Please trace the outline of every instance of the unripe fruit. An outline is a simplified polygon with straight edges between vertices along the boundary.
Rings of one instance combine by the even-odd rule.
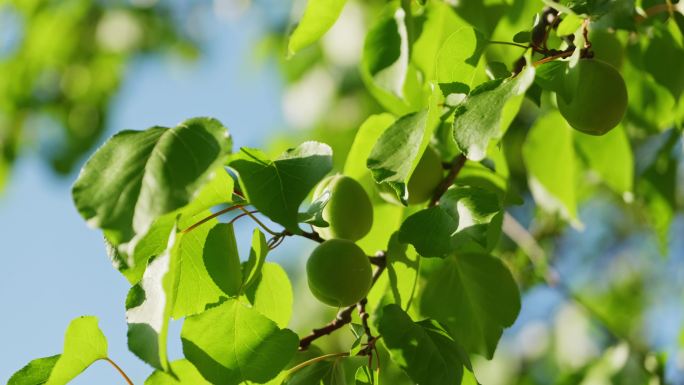
[[[572,95],[572,99],[569,103],[561,96],[557,94],[557,102],[560,113],[572,127],[582,132],[592,135],[603,135],[616,126],[621,120],[625,113],[627,106],[627,91],[623,78],[615,68],[608,64],[599,60],[583,59],[578,62],[577,67],[571,70],[577,72],[576,84]]]
[[[370,231],[373,221],[373,208],[370,199],[360,183],[352,178],[341,175],[335,175],[324,179],[317,188],[314,194],[314,200],[322,195],[328,189],[330,197],[322,213],[323,219],[328,223],[330,227],[315,228],[324,239],[340,238],[355,241],[361,239]]]
[[[349,306],[359,301],[366,296],[371,286],[372,280],[372,269],[369,259],[360,247],[348,240],[338,239],[331,239],[320,244],[312,253],[307,262],[306,268],[309,288],[314,296],[323,303],[335,307]]]
[[[408,182],[407,187],[409,195],[408,198],[408,205],[423,203],[432,197],[434,191],[441,182],[443,177],[443,171],[441,159],[436,151],[428,146],[422,156]],[[397,198],[393,190],[384,184],[379,194],[386,200],[392,203],[400,203]]]

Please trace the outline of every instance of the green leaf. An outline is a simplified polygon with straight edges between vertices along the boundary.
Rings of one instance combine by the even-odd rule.
[[[230,299],[225,302],[200,314],[186,318],[181,333],[184,354],[206,379],[213,383],[228,385],[237,385],[244,381],[265,382],[276,376],[292,358],[298,347],[298,336],[288,329],[279,329],[275,323],[254,310],[234,299]]]
[[[558,212],[566,219],[577,223],[577,202],[575,186],[575,153],[573,143],[573,132],[559,112],[553,111],[537,120],[531,129],[523,146],[523,158],[528,171],[528,182],[536,203],[549,212]]]
[[[77,209],[89,224],[103,230],[111,243],[116,246],[144,236],[159,217],[173,212],[190,204],[214,172],[221,167],[230,151],[231,141],[226,128],[216,120],[205,118],[196,118],[188,120],[173,128],[156,127],[143,131],[123,131],[110,138],[86,163],[73,187],[72,194]]]
[[[390,3],[377,18],[377,22],[371,27],[366,35],[360,67],[361,77],[368,90],[383,107],[394,114],[402,115],[414,110],[405,99],[405,89],[408,84],[408,74],[411,72],[416,75],[409,61],[409,50],[408,33],[404,20],[405,12],[394,3]]]
[[[583,22],[582,18],[574,14],[569,14],[565,16],[557,27],[556,32],[557,36],[562,36],[571,35],[575,33],[581,26]]]
[[[167,341],[168,325],[174,305],[175,285],[177,274],[176,269],[177,265],[173,260],[174,250],[177,246],[177,236],[174,227],[166,249],[161,255],[151,260],[146,269],[140,284],[133,286],[129,292],[126,302],[126,317],[128,325],[128,349],[145,362],[158,370],[167,371],[169,367],[167,352]]]
[[[72,320],[66,331],[63,350],[62,354],[54,365],[47,381],[45,385],[63,385],[68,383],[86,369],[93,363],[98,360],[107,358],[107,340],[98,326],[97,318],[92,316],[83,316]],[[49,364],[49,362],[43,361],[42,365]]]
[[[457,221],[439,206],[434,206],[420,211],[410,216],[403,222],[399,231],[399,241],[413,245],[418,253],[424,257],[435,257],[442,258],[453,250],[451,241],[451,237],[457,229]]]
[[[366,163],[376,183],[388,183],[405,205],[408,199],[408,193],[407,184],[422,155],[429,144],[432,134],[438,123],[441,111],[440,102],[443,98],[437,88],[433,88],[429,101],[428,109],[406,115],[398,119],[381,134],[372,149]]]
[[[545,90],[554,92],[567,101],[571,100],[574,93],[573,83],[568,81],[569,71],[568,62],[562,61],[552,61],[543,64],[536,68],[536,72],[535,83]]]
[[[365,365],[357,369],[355,376],[355,385],[379,385],[378,373]]]
[[[535,71],[532,66],[528,66],[516,76],[505,80],[498,79],[483,84],[472,90],[468,96],[456,109],[454,117],[453,132],[455,140],[461,150],[469,159],[477,161],[484,159],[490,141],[501,138],[517,113],[523,100],[524,93],[534,81]]]
[[[436,77],[440,86],[448,84],[452,93],[468,94],[475,79],[476,71],[479,68],[480,58],[486,44],[484,38],[481,33],[474,29],[469,27],[463,27],[450,35],[444,42],[440,48],[436,60]]]
[[[290,149],[274,160],[269,160],[260,150],[243,148],[230,162],[230,166],[238,172],[241,185],[246,199],[262,213],[275,222],[280,224],[293,233],[302,232],[298,227],[298,214],[299,206],[311,190],[332,168],[332,151],[329,146],[316,142],[306,142],[293,149]]]
[[[677,101],[684,89],[684,74],[680,71],[673,71],[674,68],[684,68],[684,49],[681,45],[672,35],[671,30],[666,27],[666,25],[658,23],[655,27],[653,36],[650,36],[648,40],[648,47],[643,55],[645,68],[653,77],[655,81],[667,89]]]
[[[422,25],[422,31],[413,45],[412,55],[412,59],[423,74],[425,80],[433,80],[435,77],[435,71],[437,55],[447,38],[453,33],[468,24],[458,16],[451,6],[443,2],[429,2],[425,8],[424,16],[425,20]]]
[[[255,281],[247,290],[246,295],[255,310],[272,320],[280,327],[286,327],[291,319],[293,306],[293,291],[288,276],[281,266],[275,263],[265,262],[260,274]]]
[[[307,5],[302,18],[290,38],[288,46],[288,51],[290,56],[294,55],[296,52],[317,41],[331,28],[340,15],[347,0],[307,0]]]
[[[179,242],[172,255],[178,277],[172,288],[176,293],[174,297],[173,309],[171,316],[176,319],[204,311],[207,305],[218,302],[224,296],[238,296],[242,282],[242,276],[240,263],[234,231],[232,225],[211,221],[187,233],[178,236]]]
[[[420,269],[420,257],[413,249],[409,250],[408,246],[400,242],[398,233],[394,233],[390,239],[387,248],[386,256],[387,272],[390,284],[389,284],[394,303],[400,306],[404,309],[409,309],[416,291],[417,287]]]
[[[416,382],[422,385],[433,385],[460,384],[463,374],[463,367],[466,362],[467,358],[460,347],[436,322],[429,320],[416,323],[397,305],[387,305],[383,310],[379,319],[378,329],[382,336],[384,343],[390,352],[392,360]]]
[[[24,367],[12,375],[7,384],[8,385],[42,385],[46,383],[53,369],[60,357],[60,355],[46,357],[32,360]]]
[[[441,264],[427,279],[421,302],[422,313],[440,322],[446,326],[451,336],[463,346],[469,354],[478,353],[492,359],[503,329],[512,325],[520,310],[520,296],[516,283],[507,267],[498,259],[486,254],[476,253],[464,253],[446,258]]]
[[[323,210],[327,204],[330,198],[330,193],[325,193],[320,196],[312,202],[306,211],[298,214],[298,221],[301,223],[305,223],[310,224],[317,227],[328,227],[329,225],[323,217]]]
[[[144,385],[211,385],[211,383],[204,379],[195,367],[188,361],[184,359],[171,362],[171,371],[176,377],[162,371],[156,371],[146,379]]]
[[[486,251],[491,251],[498,243],[501,232],[501,226],[503,218],[502,204],[496,190],[488,186],[457,185],[450,188],[440,199],[439,206],[452,217],[456,220],[457,228],[452,243],[459,245],[473,240]]]
[[[630,143],[624,128],[620,125],[602,136],[594,136],[576,132],[573,135],[579,149],[587,163],[589,168],[598,174],[599,177],[615,192],[625,197],[633,191],[634,165],[633,155]]]
[[[384,131],[393,124],[396,119],[392,114],[385,113],[369,116],[362,124],[358,130],[348,154],[344,168],[343,174],[353,178],[360,182],[365,188],[367,193],[371,194],[376,188],[366,164],[366,162],[375,144]]]
[[[269,251],[268,245],[264,235],[257,227],[253,233],[249,257],[247,261],[242,268],[242,283],[240,293],[244,293],[245,290],[251,287],[253,283],[257,280],[261,271],[267,255]]]

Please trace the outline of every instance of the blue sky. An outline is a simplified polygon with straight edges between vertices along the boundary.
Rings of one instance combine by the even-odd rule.
[[[152,370],[126,350],[124,301],[129,285],[112,267],[106,257],[99,232],[88,228],[72,206],[70,187],[77,174],[61,179],[55,177],[35,155],[28,155],[19,161],[6,191],[0,199],[0,240],[3,250],[3,266],[0,272],[0,383],[5,384],[11,374],[32,359],[58,353],[62,347],[64,331],[71,319],[80,315],[96,315],[109,342],[110,356],[126,370],[136,384],[141,384]],[[203,12],[200,19],[205,37],[203,54],[197,62],[185,62],[154,56],[143,57],[131,63],[126,79],[112,106],[107,136],[122,129],[143,129],[155,125],[171,126],[189,117],[210,116],[217,118],[230,128],[236,146],[263,144],[266,133],[284,128],[280,107],[280,80],[274,67],[268,64],[255,65],[250,61],[252,49],[264,26],[264,15],[251,11],[239,20],[230,22],[218,19],[210,12]],[[98,362],[72,383],[77,384],[119,384],[123,381],[105,362]],[[180,357],[179,323],[173,323],[170,341],[172,357]]]

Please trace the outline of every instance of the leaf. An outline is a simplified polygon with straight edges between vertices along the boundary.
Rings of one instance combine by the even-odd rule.
[[[411,215],[403,222],[399,231],[399,241],[413,245],[418,253],[424,257],[435,257],[442,258],[453,250],[451,241],[451,237],[457,229],[457,224],[456,220],[440,207],[437,206],[425,209]]]
[[[267,262],[263,264],[260,274],[254,283],[247,290],[246,295],[255,310],[256,310],[273,321],[280,327],[286,327],[291,319],[293,307],[293,290],[288,277],[286,273],[281,266],[275,263]]]
[[[398,233],[394,233],[388,243],[386,255],[387,271],[390,284],[391,294],[395,303],[405,309],[409,309],[417,287],[420,269],[420,257],[412,248],[410,251],[406,244],[400,243]]]
[[[684,68],[684,49],[681,45],[672,35],[671,31],[664,24],[657,24],[654,30],[654,34],[648,40],[648,47],[643,55],[645,68],[653,77],[655,81],[667,89],[677,101],[684,89],[684,74],[680,71],[673,71],[673,68]]]
[[[288,50],[290,57],[303,48],[319,40],[334,24],[340,15],[347,0],[307,0],[307,5],[301,20],[289,39]]]
[[[183,351],[186,357],[209,382],[227,385],[236,385],[244,381],[265,382],[276,376],[292,358],[298,347],[299,340],[296,334],[287,329],[279,329],[276,324],[253,309],[248,308],[235,299],[231,299],[202,313],[186,318],[181,333]]]
[[[524,161],[528,171],[528,180],[532,194],[536,202],[544,209],[550,212],[559,212],[564,218],[577,224],[577,201],[575,187],[575,153],[573,145],[573,132],[558,111],[553,111],[537,120],[530,130],[522,149]]]
[[[247,262],[242,266],[242,283],[240,293],[244,293],[245,290],[251,287],[258,278],[261,271],[267,255],[269,251],[268,245],[264,235],[257,227],[253,233],[249,257]]]
[[[403,98],[403,90],[409,63],[409,49],[408,34],[404,20],[406,12],[401,8],[394,9],[390,7],[378,23],[370,29],[366,37],[363,53],[362,66],[362,71],[366,72],[372,79],[373,84],[381,89],[389,92],[400,98]]]
[[[477,161],[484,159],[490,141],[501,138],[517,113],[526,91],[533,82],[535,71],[532,66],[528,66],[516,76],[505,80],[499,79],[487,82],[472,90],[468,96],[456,109],[454,117],[453,134],[457,144],[461,150],[469,159]]]
[[[379,385],[378,373],[367,366],[363,366],[358,368],[355,375],[355,385]]]
[[[216,120],[205,118],[197,118],[188,120],[173,128],[154,127],[144,131],[123,131],[110,138],[86,163],[72,189],[74,202],[79,212],[88,223],[103,230],[111,243],[116,246],[144,236],[155,221],[162,216],[187,206],[197,195],[212,174],[223,164],[231,146],[231,140],[225,127]]]
[[[602,136],[594,136],[576,132],[573,135],[579,149],[586,160],[589,168],[597,173],[607,186],[617,193],[625,197],[633,191],[634,165],[633,155],[630,143],[624,128],[620,125]]]
[[[450,335],[464,347],[469,354],[478,353],[490,359],[492,358],[503,329],[512,325],[520,310],[520,296],[516,283],[507,267],[498,259],[486,254],[476,253],[464,253],[446,258],[442,263],[428,278],[422,295],[421,306],[422,313],[444,324]]]
[[[478,186],[462,185],[452,186],[440,199],[439,206],[452,217],[456,220],[457,226],[452,243],[459,245],[473,241],[482,247],[484,251],[491,251],[498,243],[501,232],[501,226],[503,218],[502,203],[496,190],[489,186]]]
[[[32,360],[28,364],[18,371],[14,373],[6,385],[42,385],[46,383],[54,367],[61,355],[55,355],[47,357]]]
[[[412,57],[410,58],[414,61],[426,80],[431,80],[435,79],[435,70],[438,51],[442,48],[445,41],[453,33],[467,25],[465,21],[459,17],[452,7],[443,2],[428,2],[424,14],[425,20],[422,25],[422,29],[419,36],[413,44]]]
[[[329,225],[323,217],[323,210],[327,204],[330,198],[330,193],[326,192],[313,201],[307,209],[306,212],[300,213],[298,215],[298,221],[301,223],[305,223],[310,224],[317,227],[328,227]]]
[[[536,72],[535,83],[545,90],[554,92],[567,101],[571,100],[575,89],[572,82],[568,81],[569,72],[568,62],[562,61],[552,61],[543,64],[536,68]]]
[[[403,203],[407,205],[408,195],[407,184],[421,157],[428,145],[434,130],[438,124],[441,111],[440,102],[443,99],[438,89],[434,88],[430,97],[428,109],[406,115],[398,119],[382,133],[373,147],[366,163],[376,183],[388,183]]]
[[[583,19],[575,14],[568,14],[560,23],[557,27],[556,31],[556,35],[560,37],[562,36],[571,35],[575,33],[582,25]]]
[[[234,231],[232,225],[211,221],[187,233],[178,236],[178,245],[173,251],[172,257],[178,277],[172,288],[175,292],[171,316],[176,319],[204,311],[207,305],[218,302],[224,296],[238,296],[242,282],[242,276],[240,263]]]
[[[353,178],[361,183],[370,195],[375,190],[375,184],[366,165],[366,161],[378,139],[386,129],[392,125],[396,119],[392,114],[385,113],[370,116],[362,123],[355,136],[354,140],[347,156],[343,174]]]
[[[416,382],[422,385],[431,385],[460,384],[463,374],[463,367],[467,358],[458,344],[438,325],[434,321],[428,320],[416,323],[397,305],[387,305],[382,311],[378,325],[378,329],[390,353],[392,360]]]
[[[439,84],[444,85],[449,84],[451,91],[463,94],[468,94],[476,76],[476,71],[479,65],[481,55],[486,44],[483,35],[475,29],[468,27],[463,27],[450,35],[444,42],[437,53],[436,64],[436,77]]]
[[[177,236],[174,227],[166,249],[163,254],[151,260],[140,283],[132,287],[128,294],[126,302],[126,317],[128,325],[128,349],[142,360],[158,370],[167,371],[169,367],[167,348],[167,341],[168,325],[174,305],[174,285],[176,281],[177,274],[176,270],[177,264],[173,262],[172,257],[176,243]]]
[[[302,232],[298,226],[298,210],[300,205],[314,186],[332,169],[332,151],[330,147],[324,144],[316,142],[306,142],[293,149],[290,149],[274,160],[269,160],[260,150],[243,148],[230,162],[230,166],[238,172],[241,185],[246,198],[256,208],[270,219],[294,233]]]
[[[194,366],[188,361],[184,359],[171,362],[171,371],[177,378],[169,374],[162,371],[156,371],[146,379],[144,385],[211,385],[211,383],[204,379]]]
[[[71,321],[66,331],[65,336],[63,351],[55,363],[45,384],[48,385],[62,385],[66,384],[76,377],[86,369],[93,363],[98,360],[107,358],[107,342],[105,337],[99,328],[97,318],[92,316],[82,316]],[[42,359],[37,363],[42,366],[41,371],[46,370],[51,363],[50,360],[55,356]],[[38,365],[33,365],[36,370]]]

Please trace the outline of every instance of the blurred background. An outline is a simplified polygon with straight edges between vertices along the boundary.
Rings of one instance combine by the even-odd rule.
[[[0,0],[0,246],[0,384],[31,359],[61,352],[64,331],[70,320],[84,314],[96,315],[109,342],[111,356],[138,385],[153,371],[127,350],[124,302],[129,285],[108,261],[100,233],[87,227],[72,205],[70,189],[82,163],[107,137],[123,129],[142,130],[155,125],[172,126],[192,116],[215,116],[229,128],[236,146],[260,146],[273,155],[308,138],[323,141],[345,154],[360,123],[370,114],[381,110],[366,91],[356,69],[362,54],[364,34],[383,1],[349,1],[339,21],[320,43],[285,61],[286,35],[301,12],[306,1],[252,0],[175,1],[131,0],[126,2],[82,0]],[[539,214],[525,186],[518,186],[526,204],[511,208],[510,214],[537,236],[563,286],[551,287],[536,277],[527,257],[513,246],[500,252],[517,276],[524,293],[522,313],[514,326],[506,331],[493,361],[475,360],[482,384],[648,384],[651,370],[663,370],[671,383],[684,385],[684,216],[673,214],[659,236],[607,192],[584,197],[580,212],[583,230],[567,228]],[[300,333],[329,319],[334,312],[315,303],[301,278],[304,260],[313,245],[308,240],[290,239],[270,257],[284,265],[296,290],[295,315],[291,327]],[[116,384],[122,381],[110,367],[100,361],[75,380],[74,384]],[[170,341],[171,359],[181,358],[180,321],[173,321]],[[238,221],[237,235],[246,256],[252,224]],[[670,149],[679,152],[675,180],[682,181],[681,142]],[[507,140],[530,127],[519,121]],[[336,155],[334,161],[339,170],[345,158]]]

